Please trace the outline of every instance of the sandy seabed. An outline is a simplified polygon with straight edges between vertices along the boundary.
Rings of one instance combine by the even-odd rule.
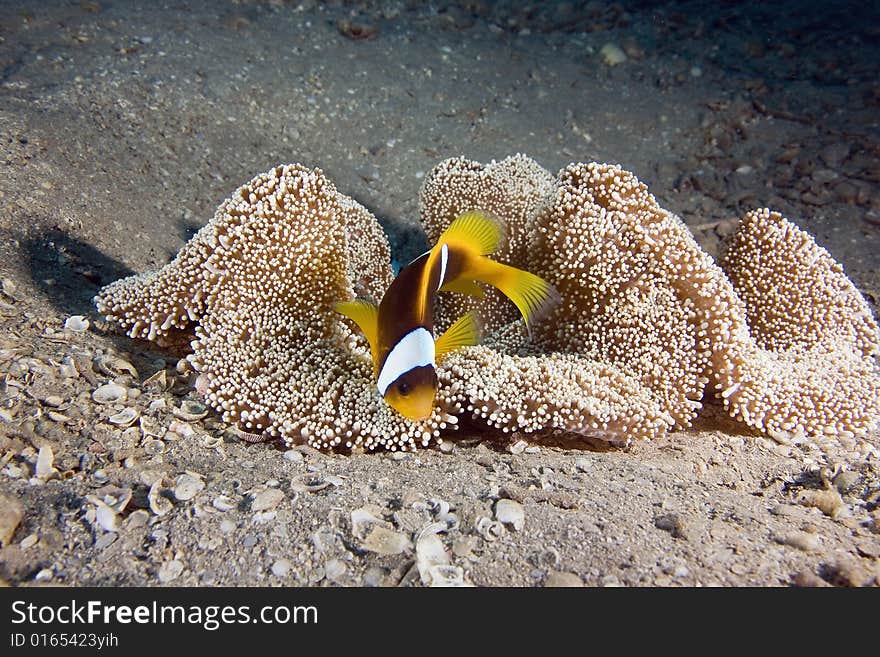
[[[169,2],[161,12],[126,2],[4,2],[0,8],[0,323],[0,579],[11,585],[420,585],[432,583],[431,563],[446,560],[451,580],[478,585],[877,585],[880,574],[880,436],[787,445],[750,433],[709,400],[694,428],[618,450],[580,442],[543,442],[458,432],[446,450],[342,455],[243,442],[211,412],[201,418],[191,374],[176,369],[180,355],[120,336],[96,314],[90,300],[100,287],[124,275],[164,265],[238,185],[281,162],[322,168],[338,188],[376,213],[389,235],[397,261],[406,262],[426,247],[418,222],[418,193],[425,174],[442,159],[460,155],[485,162],[523,151],[552,171],[572,161],[617,162],[644,181],[662,205],[682,217],[708,252],[716,255],[738,218],[754,207],[770,206],[809,231],[844,267],[876,312],[880,291],[880,86],[876,77],[880,18],[867,4],[816,5],[794,17],[772,15],[773,9],[642,3],[387,3],[252,2]],[[125,402],[98,404],[91,395],[112,378],[127,389]],[[417,548],[426,532],[437,534],[446,555]],[[75,314],[90,320],[85,332],[64,325]],[[126,407],[139,414],[127,428]]]

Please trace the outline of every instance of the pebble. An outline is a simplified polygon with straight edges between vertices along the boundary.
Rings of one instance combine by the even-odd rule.
[[[377,566],[371,566],[365,571],[362,580],[363,586],[374,587],[380,587],[383,583],[385,575],[385,571]]]
[[[148,512],[142,509],[138,509],[129,514],[124,523],[124,527],[127,531],[146,526],[149,520],[149,516]]]
[[[802,491],[798,497],[798,501],[802,504],[820,509],[824,513],[830,517],[835,518],[844,506],[842,498],[837,490],[832,488],[827,490],[808,490]]]
[[[31,534],[20,541],[20,549],[25,550],[36,545],[39,539],[36,534]]]
[[[506,525],[512,526],[514,530],[519,531],[523,529],[525,520],[524,508],[520,503],[513,500],[505,499],[501,499],[496,502],[495,509],[495,515],[496,519]]]
[[[800,531],[774,535],[773,539],[778,543],[796,548],[805,552],[811,552],[818,551],[820,547],[819,537],[816,534]]]
[[[618,45],[608,42],[600,49],[599,54],[605,64],[609,66],[614,66],[623,63],[628,59],[626,54]]]
[[[198,477],[188,474],[183,474],[176,478],[176,484],[174,490],[174,496],[179,501],[186,501],[195,497],[205,486],[204,482]]]
[[[548,572],[545,582],[545,587],[583,587],[583,582],[579,576],[571,572],[555,571]]]
[[[281,491],[275,488],[263,488],[252,495],[251,510],[255,512],[261,512],[273,509],[282,503],[286,498],[285,494]]]
[[[0,547],[5,547],[9,544],[16,529],[22,520],[24,513],[24,507],[18,499],[6,495],[0,494]]]
[[[286,577],[290,571],[292,567],[291,563],[288,559],[282,558],[274,562],[271,568],[272,574],[280,578]]]
[[[671,513],[655,517],[654,522],[655,526],[660,529],[669,532],[675,538],[687,538],[686,525],[682,518],[677,514]]]
[[[591,461],[585,458],[578,458],[575,462],[575,467],[578,471],[586,473],[592,471],[593,465]]]
[[[108,532],[100,535],[96,540],[94,546],[96,551],[102,551],[108,547],[116,541],[118,537],[118,534],[114,532]]]
[[[834,485],[838,492],[842,495],[849,493],[860,483],[861,477],[859,473],[853,471],[845,470],[839,473],[833,480]]]
[[[235,530],[236,526],[235,522],[228,520],[224,520],[220,522],[219,528],[222,533],[228,534]]]
[[[382,555],[393,555],[402,553],[412,548],[412,541],[406,536],[380,526],[374,526],[363,542],[362,547],[367,550]]]
[[[245,548],[253,548],[258,542],[258,538],[252,534],[247,534],[242,540],[242,546]]]
[[[41,570],[36,574],[34,579],[39,582],[48,581],[54,577],[54,572],[50,569],[46,568]]]
[[[176,559],[174,560],[163,563],[158,572],[158,579],[160,583],[168,583],[178,578],[183,573],[184,567],[183,563]]]
[[[36,478],[44,482],[54,477],[58,476],[58,471],[53,467],[54,457],[53,450],[48,444],[44,444],[39,450],[35,468],[35,474]]]

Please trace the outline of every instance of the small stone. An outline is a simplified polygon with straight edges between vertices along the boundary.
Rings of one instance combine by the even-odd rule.
[[[579,576],[570,572],[552,571],[549,572],[545,581],[545,587],[583,587],[583,582]]]
[[[777,516],[786,517],[793,516],[798,513],[798,509],[792,505],[786,504],[778,504],[771,508],[769,512],[773,515]]]
[[[798,497],[798,501],[802,504],[818,508],[824,513],[830,517],[835,518],[843,508],[844,504],[839,492],[833,488],[826,490],[808,490],[802,491]]]
[[[826,582],[814,573],[807,570],[803,570],[796,573],[792,576],[792,585],[799,587],[824,587],[829,585]]]
[[[0,548],[9,545],[15,531],[22,519],[24,514],[24,507],[18,499],[7,495],[0,494]]]
[[[281,504],[286,498],[285,494],[280,490],[275,488],[263,488],[252,495],[251,510],[255,512],[260,512],[269,510],[274,508]]]
[[[158,573],[158,578],[159,582],[164,584],[172,581],[178,578],[184,571],[184,566],[182,562],[176,559],[163,563],[160,567]]]
[[[823,564],[821,571],[822,578],[836,586],[859,587],[869,584],[874,578],[874,574],[864,567],[860,561],[853,557],[844,556],[829,564]]]
[[[806,552],[813,552],[818,550],[820,546],[819,537],[815,534],[808,533],[808,532],[799,531],[776,535],[773,537],[776,542],[781,544],[790,546]]]
[[[51,580],[54,576],[54,572],[50,569],[46,568],[39,571],[36,575],[34,579],[39,582],[43,582]]]
[[[686,525],[684,521],[678,514],[671,513],[658,516],[654,518],[654,523],[656,527],[662,530],[667,531],[675,538],[687,538]]]
[[[220,522],[219,528],[222,533],[228,534],[235,530],[236,526],[235,522],[228,520],[224,520]]]
[[[393,555],[402,553],[412,548],[412,542],[407,536],[390,530],[380,526],[374,526],[362,544],[363,548],[372,552],[383,555]]]
[[[509,451],[513,454],[517,455],[521,454],[525,451],[528,446],[527,442],[523,440],[519,440],[509,447]]]
[[[138,509],[129,514],[124,523],[124,529],[127,531],[146,526],[149,520],[149,513],[143,509]]]
[[[96,551],[102,551],[108,547],[116,541],[118,537],[118,534],[114,532],[108,532],[100,535],[96,540],[94,546]]]
[[[839,473],[833,480],[834,486],[841,495],[849,494],[860,483],[861,477],[859,473],[853,471],[845,470]]]
[[[628,59],[626,54],[618,45],[608,42],[600,49],[599,54],[605,64],[609,66],[614,66],[623,63]]]
[[[179,501],[187,501],[195,497],[205,486],[204,482],[198,477],[188,474],[183,474],[176,478],[176,484],[174,490],[174,496]]]
[[[46,405],[55,408],[60,407],[63,403],[63,398],[57,395],[49,395],[40,400]]]
[[[578,471],[586,473],[591,471],[593,469],[593,465],[591,461],[585,458],[578,458],[575,462],[575,467]]]
[[[505,499],[501,499],[496,502],[495,509],[495,518],[502,523],[506,525],[512,526],[514,530],[519,531],[523,529],[525,520],[524,508],[520,503],[513,500]]]
[[[25,550],[36,545],[39,539],[36,534],[31,534],[24,538],[19,544],[21,549]]]
[[[258,543],[258,539],[254,534],[249,534],[244,536],[242,540],[242,546],[248,549],[253,548]]]
[[[284,452],[283,457],[286,460],[295,463],[301,463],[304,459],[303,454],[299,451],[290,449]]]
[[[292,568],[291,562],[288,559],[282,558],[274,562],[271,568],[272,574],[280,578],[286,577]]]

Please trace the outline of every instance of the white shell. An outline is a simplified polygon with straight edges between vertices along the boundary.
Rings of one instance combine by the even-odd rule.
[[[514,500],[506,499],[499,499],[495,506],[495,518],[506,525],[512,526],[514,530],[518,531],[522,530],[525,520],[525,513],[522,505]]]
[[[109,383],[101,386],[94,391],[92,395],[93,400],[99,403],[106,404],[121,402],[127,400],[127,391],[125,387],[114,383]]]
[[[204,482],[199,478],[189,474],[183,474],[176,478],[176,484],[174,490],[174,495],[177,500],[182,501],[186,501],[192,499],[200,491],[205,487]]]
[[[182,420],[189,421],[194,421],[203,418],[207,415],[207,407],[203,404],[194,400],[183,400],[178,408],[171,409],[174,416]]]
[[[53,466],[54,456],[52,448],[48,444],[44,444],[39,450],[35,470],[35,474],[36,478],[43,481],[47,481],[52,478],[57,476],[58,472]]]
[[[129,407],[107,418],[109,422],[116,425],[125,427],[129,426],[138,418],[139,414],[136,409]]]
[[[450,558],[440,538],[435,533],[423,533],[418,540],[416,546],[416,563],[422,583],[428,585],[432,584],[431,568],[437,566],[445,566],[450,564]]]
[[[361,545],[365,549],[372,552],[383,555],[394,555],[399,554],[412,548],[412,543],[409,538],[403,534],[392,531],[381,526],[374,526]]]
[[[67,318],[64,325],[64,329],[76,332],[83,332],[89,329],[90,323],[83,315],[74,315]]]

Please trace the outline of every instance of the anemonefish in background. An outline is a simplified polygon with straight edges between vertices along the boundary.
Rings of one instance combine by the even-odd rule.
[[[438,386],[435,362],[454,349],[476,344],[479,337],[479,324],[473,312],[465,314],[435,340],[433,333],[433,303],[437,291],[451,291],[482,297],[483,293],[476,280],[496,287],[517,306],[528,327],[560,301],[554,287],[540,277],[486,257],[496,250],[503,236],[503,229],[497,220],[478,212],[467,212],[454,220],[432,248],[402,269],[387,290],[379,305],[363,300],[336,303],[335,309],[354,321],[367,337],[370,346],[378,390],[386,402],[407,418],[420,421],[431,415]]]

